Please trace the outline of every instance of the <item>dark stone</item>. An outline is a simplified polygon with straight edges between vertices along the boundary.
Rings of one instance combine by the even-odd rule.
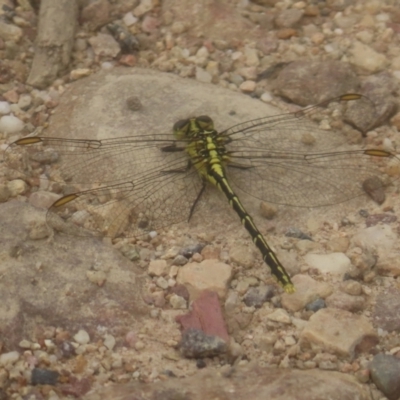
[[[376,176],[372,176],[374,177],[369,178],[364,181],[362,185],[364,190],[374,201],[380,205],[384,202],[386,197],[385,196],[384,188],[385,186],[383,182]]]
[[[302,240],[308,240],[312,241],[312,238],[308,235],[303,232],[299,229],[294,227],[291,227],[286,231],[285,236],[290,237],[296,238]]]
[[[180,254],[184,256],[184,257],[188,259],[192,257],[194,253],[200,253],[205,246],[205,244],[201,244],[200,243],[190,246],[187,247],[181,250]]]
[[[369,215],[366,220],[366,226],[369,227],[377,225],[379,223],[387,224],[392,223],[397,221],[397,216],[393,214],[383,213],[379,213],[381,214],[377,214]]]
[[[305,309],[308,311],[311,311],[315,312],[323,308],[326,308],[326,304],[324,300],[324,299],[319,298],[306,305]]]
[[[181,266],[186,265],[188,261],[188,259],[182,255],[180,254],[173,259],[172,265]]]
[[[183,298],[187,301],[189,300],[190,296],[188,289],[184,285],[180,284],[178,284],[176,285],[170,289],[170,292],[175,294]]]
[[[376,302],[373,317],[374,326],[378,328],[378,327],[389,332],[395,331],[400,333],[400,290],[392,288],[378,296]]]
[[[227,349],[227,344],[224,340],[217,336],[207,335],[202,331],[198,329],[188,329],[182,334],[182,338],[179,347],[181,352],[185,357],[190,358],[200,358],[211,357],[222,354],[226,353]]]
[[[392,355],[382,354],[377,354],[369,366],[372,380],[379,390],[381,390],[389,400],[398,400],[400,397],[400,359],[399,359]]]
[[[273,286],[265,285],[266,286],[253,287],[248,290],[244,296],[243,300],[246,305],[250,307],[253,306],[259,309],[267,301],[272,298],[274,294],[274,290]]]
[[[122,26],[116,23],[111,23],[107,25],[107,28],[114,38],[119,44],[121,48],[123,54],[130,54],[135,52],[139,50],[140,44],[138,40],[129,30]]]
[[[75,347],[73,346],[71,342],[67,341],[62,341],[64,342],[60,343],[59,348],[64,358],[70,358],[76,355],[75,351]]]
[[[206,367],[206,362],[202,359],[200,359],[196,361],[196,365],[198,369],[201,369]]]
[[[39,385],[37,384],[46,385],[51,385],[53,386],[57,384],[58,376],[59,378],[59,373],[56,371],[49,370],[45,369],[35,368],[32,370],[31,381],[32,385]]]

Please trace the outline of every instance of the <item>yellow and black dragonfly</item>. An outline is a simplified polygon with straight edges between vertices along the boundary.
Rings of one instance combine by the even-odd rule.
[[[363,100],[363,95],[347,94],[294,113],[285,113],[244,122],[222,131],[217,131],[211,118],[207,116],[194,117],[176,122],[172,133],[140,135],[102,140],[82,140],[33,136],[20,139],[11,144],[5,151],[5,159],[8,166],[30,174],[46,174],[51,181],[87,185],[86,189],[62,195],[48,210],[47,221],[53,227],[74,235],[93,235],[139,237],[151,230],[156,230],[189,219],[200,202],[204,201],[204,191],[217,188],[223,192],[262,255],[263,259],[286,292],[293,293],[294,287],[289,275],[258,229],[238,196],[243,193],[263,201],[277,204],[304,207],[326,206],[336,204],[364,194],[365,182],[372,179],[384,188],[398,178],[400,161],[394,153],[378,148],[355,148],[348,144],[345,136],[337,132],[320,128],[309,118],[331,103],[344,103]]]

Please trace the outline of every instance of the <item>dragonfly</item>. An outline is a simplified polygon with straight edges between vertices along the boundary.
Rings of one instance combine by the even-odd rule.
[[[213,120],[206,115],[184,119],[175,123],[171,133],[153,133],[101,140],[57,138],[41,136],[32,136],[19,139],[8,146],[4,154],[7,165],[28,175],[45,174],[50,181],[65,183],[69,187],[76,184],[85,186],[63,194],[47,211],[47,223],[55,229],[77,236],[141,237],[151,230],[158,230],[183,221],[188,221],[206,198],[205,193],[217,189],[224,194],[276,279],[287,293],[293,293],[295,289],[291,278],[273,250],[254,222],[241,199],[244,195],[270,203],[307,208],[337,204],[365,194],[365,182],[374,178],[375,188],[390,186],[398,177],[400,160],[395,153],[379,148],[362,148],[348,144],[345,136],[336,131],[323,129],[310,118],[333,103],[342,104],[360,101],[365,97],[358,94],[346,94],[298,111],[258,118],[238,124],[221,131],[216,130]]]

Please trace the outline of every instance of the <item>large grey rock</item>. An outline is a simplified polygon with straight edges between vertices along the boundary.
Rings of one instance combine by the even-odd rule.
[[[146,309],[141,297],[142,283],[137,277],[138,268],[110,246],[105,244],[100,239],[82,238],[58,235],[38,240],[30,240],[29,236],[36,236],[32,233],[43,228],[45,212],[20,201],[10,201],[0,205],[0,295],[0,314],[1,340],[9,350],[17,347],[18,343],[24,338],[34,338],[34,333],[51,326],[63,328],[71,332],[84,328],[95,338],[97,326],[103,326],[109,329],[138,326]],[[101,271],[105,283],[101,287],[89,276],[95,271]]]
[[[221,130],[235,124],[256,118],[279,113],[279,110],[248,96],[221,88],[187,79],[182,79],[175,75],[136,68],[132,69],[117,68],[111,71],[100,72],[73,84],[63,96],[51,120],[46,136],[59,137],[99,139],[156,133],[171,133],[174,122],[191,116],[208,115],[213,118],[217,129]],[[128,107],[127,100],[135,96],[142,106],[136,111]]]
[[[254,400],[307,400],[311,399],[348,400],[366,400],[370,398],[367,392],[354,378],[337,372],[288,370],[268,368],[261,368],[253,364],[243,368],[216,370],[209,368],[185,380],[172,378],[152,385],[140,383],[113,386],[101,389],[84,397],[85,400],[98,400],[103,399],[124,400],[133,399],[136,393],[142,400],[159,399],[175,399],[200,400],[214,398],[219,398],[229,400],[244,399],[248,398]]]

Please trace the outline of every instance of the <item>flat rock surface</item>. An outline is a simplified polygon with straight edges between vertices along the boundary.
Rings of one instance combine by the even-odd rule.
[[[152,385],[141,384],[121,385],[117,387],[105,388],[97,393],[85,395],[84,400],[98,400],[103,399],[124,400],[132,399],[132,393],[140,393],[139,399],[143,400],[158,399],[172,399],[199,400],[215,398],[216,392],[219,398],[230,400],[248,398],[254,400],[308,400],[312,399],[347,400],[366,400],[370,398],[365,390],[354,378],[337,372],[285,370],[263,368],[253,365],[249,367],[223,371],[217,370],[206,370],[184,380],[172,379]]]
[[[368,351],[376,345],[379,341],[378,336],[369,322],[365,317],[356,315],[344,310],[332,308],[324,308],[316,312],[310,319],[308,324],[301,334],[301,346],[313,348],[318,347],[328,352],[334,353],[342,357],[348,357],[352,358],[359,352]]]
[[[63,96],[54,114],[46,136],[59,137],[100,139],[125,136],[155,133],[171,133],[174,122],[193,116],[208,115],[213,118],[217,129],[221,130],[237,123],[263,116],[279,113],[279,111],[271,106],[239,93],[187,79],[180,78],[174,75],[136,68],[116,68],[111,71],[102,71],[82,80],[72,86]],[[135,111],[128,108],[127,99],[136,98],[139,110]]]
[[[38,333],[50,326],[57,326],[72,332],[85,328],[93,338],[98,334],[97,327],[102,326],[109,328],[116,333],[125,331],[127,326],[137,326],[147,309],[141,298],[142,284],[138,276],[139,269],[109,245],[103,244],[100,240],[79,238],[57,235],[39,240],[29,240],[29,233],[44,223],[44,212],[18,200],[0,204],[0,273],[2,277],[0,281],[0,313],[1,339],[9,350],[18,348],[18,344],[23,338],[32,337],[33,332]],[[101,287],[94,281],[89,279],[91,273],[102,273]]]

